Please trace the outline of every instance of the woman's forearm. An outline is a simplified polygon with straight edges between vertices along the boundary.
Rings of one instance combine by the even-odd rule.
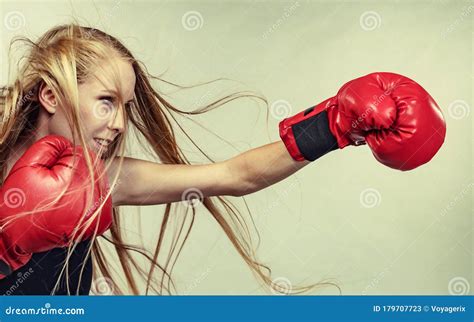
[[[231,171],[235,174],[236,180],[235,184],[237,185],[236,190],[239,191],[239,195],[246,195],[262,189],[282,180],[312,162],[309,161],[296,161],[292,159],[282,141],[278,141],[245,152],[233,158],[226,160]]]

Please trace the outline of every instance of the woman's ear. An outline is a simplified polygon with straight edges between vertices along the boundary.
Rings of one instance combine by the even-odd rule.
[[[38,97],[41,104],[46,110],[48,113],[53,114],[56,112],[57,106],[57,101],[54,93],[51,88],[44,83],[40,85],[40,88],[38,93]]]

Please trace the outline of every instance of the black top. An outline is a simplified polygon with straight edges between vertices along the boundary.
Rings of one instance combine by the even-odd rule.
[[[69,266],[63,270],[60,282],[54,294],[51,294],[65,263],[68,248],[55,248],[46,252],[34,253],[27,264],[12,273],[5,278],[0,280],[0,295],[68,295],[66,280],[67,275],[69,275],[69,295],[76,295],[79,286],[79,295],[88,295],[91,287],[92,279],[92,261],[90,253],[85,264],[84,262],[88,249],[90,240],[79,242],[69,259]],[[82,275],[81,285],[78,284],[83,264],[85,265]]]

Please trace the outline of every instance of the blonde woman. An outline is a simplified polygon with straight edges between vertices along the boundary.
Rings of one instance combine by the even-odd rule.
[[[183,192],[192,187],[201,193],[201,202],[222,228],[240,255],[258,279],[269,287],[273,287],[270,269],[256,259],[247,220],[222,196],[243,196],[260,190],[284,179],[328,152],[351,145],[367,144],[379,162],[396,169],[409,170],[428,162],[444,142],[445,124],[439,108],[431,97],[420,85],[403,76],[390,73],[373,73],[346,83],[335,96],[282,121],[279,126],[281,140],[246,152],[223,162],[212,162],[204,165],[191,165],[176,142],[172,122],[175,113],[192,115],[204,113],[237,98],[256,95],[240,92],[222,98],[196,111],[187,112],[172,105],[151,86],[150,80],[154,78],[119,40],[97,29],[71,24],[54,27],[34,43],[26,39],[19,40],[31,47],[21,63],[17,77],[11,84],[3,87],[0,96],[2,119],[0,138],[0,166],[2,177],[0,216],[0,289],[3,294],[89,294],[93,275],[107,278],[116,294],[173,294],[175,289],[171,275],[176,260],[192,226],[177,235],[164,263],[158,261],[168,223],[175,211],[173,202],[183,201]],[[118,207],[124,205],[150,205],[167,204],[158,241],[153,252],[126,243],[122,235]],[[125,143],[130,129],[138,132],[161,162],[154,162],[124,157]],[[114,274],[98,239],[112,243],[122,269]],[[329,281],[321,281],[315,284],[291,287],[290,294],[306,292],[322,286],[337,285]],[[150,265],[144,270],[132,256],[134,252],[146,257]],[[146,289],[139,289],[134,268],[146,283]],[[114,280],[118,276],[126,279],[127,287],[122,289]],[[195,209],[189,206],[190,214],[193,221]],[[184,236],[184,242],[177,244],[180,236]]]

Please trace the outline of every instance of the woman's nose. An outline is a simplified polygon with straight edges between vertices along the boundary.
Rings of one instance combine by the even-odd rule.
[[[108,127],[110,129],[119,133],[123,133],[125,125],[125,120],[124,109],[122,106],[117,109],[116,113],[113,113]]]

